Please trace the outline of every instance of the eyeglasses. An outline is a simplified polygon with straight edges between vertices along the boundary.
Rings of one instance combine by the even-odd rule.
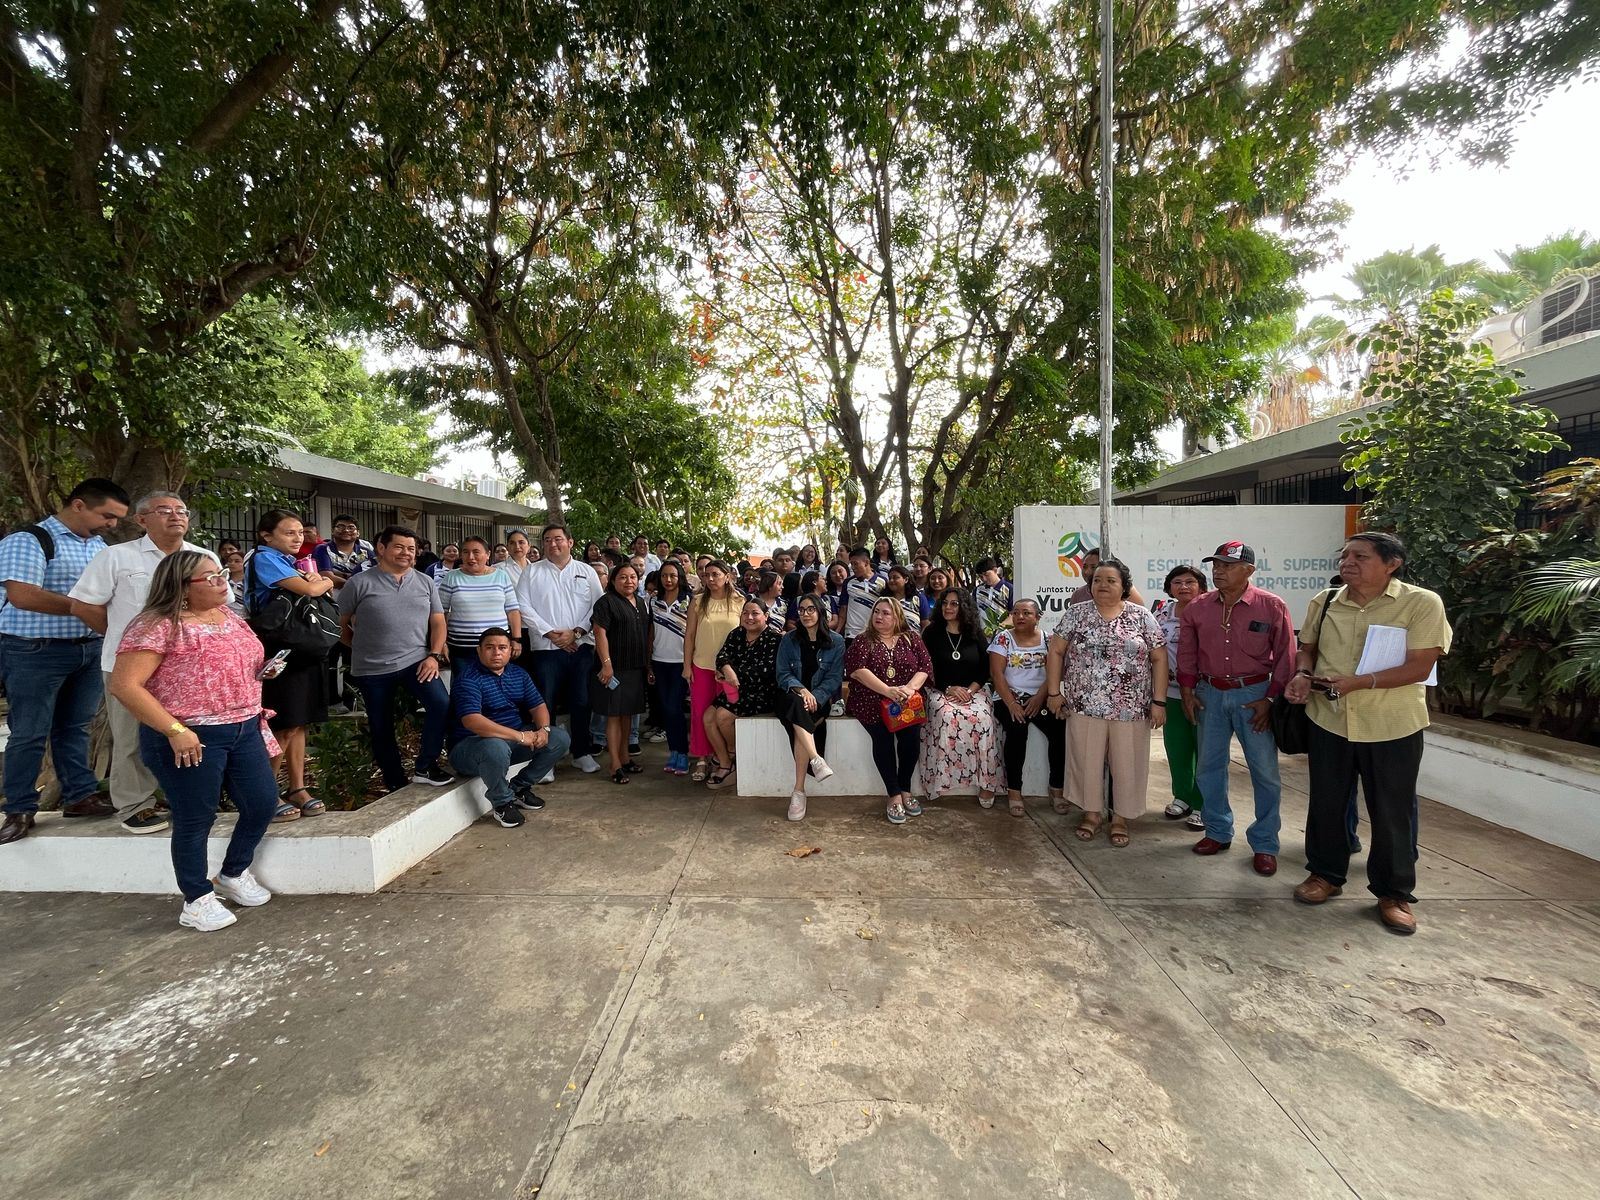
[[[189,510],[183,507],[163,506],[149,508],[144,510],[142,515],[159,515],[165,517],[179,517],[186,518],[190,515]]]
[[[215,584],[228,580],[228,573],[224,570],[218,570],[196,577],[192,577],[187,581],[192,584],[205,583]]]

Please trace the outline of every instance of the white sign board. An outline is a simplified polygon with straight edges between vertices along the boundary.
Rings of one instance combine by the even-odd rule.
[[[1170,568],[1190,563],[1210,573],[1201,560],[1223,543],[1235,539],[1252,546],[1258,558],[1253,583],[1284,598],[1298,626],[1315,594],[1326,589],[1337,570],[1337,555],[1346,533],[1346,506],[1336,505],[1232,505],[1228,506],[1134,506],[1114,508],[1112,519],[1113,552],[1129,567],[1133,582],[1149,603],[1164,595],[1163,583]],[[1099,507],[1087,506],[1027,506],[1014,509],[1013,578],[1016,598],[1038,597],[1045,614],[1063,611],[1071,594],[1085,582],[1081,570],[1082,555],[1099,545]]]

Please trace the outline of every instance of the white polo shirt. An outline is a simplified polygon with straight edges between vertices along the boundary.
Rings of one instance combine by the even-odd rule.
[[[583,644],[593,644],[592,612],[603,592],[597,576],[591,567],[572,557],[564,567],[558,568],[547,559],[529,563],[516,585],[516,595],[530,639],[530,649],[535,651],[559,649],[542,635],[556,629],[580,628],[586,631],[582,639]]]
[[[108,673],[113,670],[118,646],[126,627],[144,606],[155,570],[167,556],[147,534],[137,540],[109,546],[93,558],[68,594],[70,599],[107,607],[107,628],[102,651],[102,670]],[[220,563],[212,551],[184,540],[179,549],[204,553],[220,568]]]

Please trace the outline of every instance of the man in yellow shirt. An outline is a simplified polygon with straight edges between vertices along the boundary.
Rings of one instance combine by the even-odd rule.
[[[1365,532],[1352,535],[1340,553],[1341,590],[1313,601],[1304,623],[1296,673],[1284,693],[1292,703],[1308,703],[1310,799],[1306,838],[1309,878],[1295,889],[1296,900],[1317,905],[1341,893],[1351,857],[1344,815],[1355,780],[1361,779],[1373,829],[1366,872],[1384,925],[1395,933],[1413,934],[1417,810],[1416,785],[1428,716],[1425,683],[1451,645],[1452,633],[1438,594],[1401,582],[1396,576],[1405,563],[1405,549],[1400,539],[1389,533]],[[1376,661],[1361,662],[1370,642]],[[1392,649],[1386,656],[1377,652],[1385,641]]]

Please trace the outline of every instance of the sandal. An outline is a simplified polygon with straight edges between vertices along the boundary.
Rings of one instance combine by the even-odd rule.
[[[625,768],[620,768],[611,776],[611,780],[614,784],[623,785],[630,783],[630,776]]]
[[[1051,807],[1055,813],[1064,815],[1070,811],[1071,806],[1064,794],[1060,794],[1052,792],[1050,796]]]
[[[707,781],[708,775],[708,767],[705,759],[697,759],[689,776],[692,782],[699,783],[703,783]]]
[[[1125,819],[1114,815],[1111,820],[1108,835],[1111,845],[1118,848],[1125,847],[1129,844],[1129,834]]]
[[[1086,813],[1075,830],[1075,834],[1079,840],[1087,842],[1092,841],[1097,834],[1103,822],[1103,816],[1098,813]]]
[[[300,819],[302,813],[300,808],[286,800],[280,800],[271,819],[271,823],[283,823]]]
[[[1021,796],[1007,796],[1008,809],[1011,815],[1015,817],[1022,817],[1026,815],[1025,803]]]
[[[305,787],[292,789],[283,796],[285,802],[294,803],[288,799],[298,793],[303,793],[310,797],[306,802],[293,805],[298,809],[302,816],[318,815],[326,811],[325,803],[321,800],[311,796],[309,789]]]
[[[621,769],[630,775],[634,775],[642,773],[646,769],[635,761],[631,760],[623,764]]]
[[[712,789],[718,789],[726,786],[730,783],[735,772],[735,767],[731,765],[724,767],[719,765],[717,769],[707,780],[708,787]]]

